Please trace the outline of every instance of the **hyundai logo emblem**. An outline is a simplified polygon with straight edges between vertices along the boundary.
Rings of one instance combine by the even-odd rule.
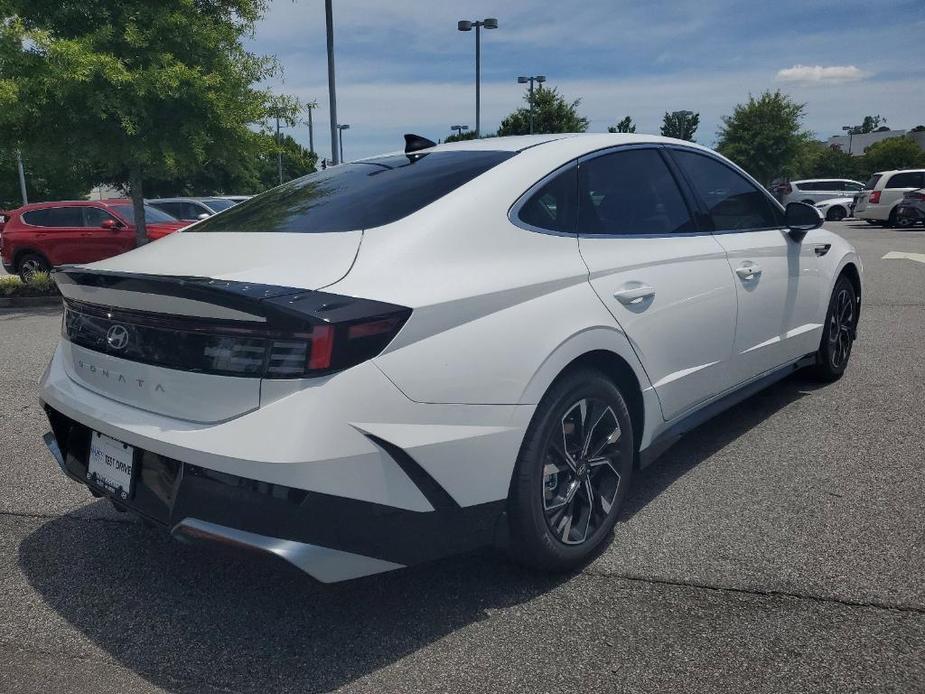
[[[116,324],[111,326],[107,332],[106,337],[107,343],[109,347],[115,350],[122,350],[127,344],[129,340],[129,334],[127,329],[125,326]]]

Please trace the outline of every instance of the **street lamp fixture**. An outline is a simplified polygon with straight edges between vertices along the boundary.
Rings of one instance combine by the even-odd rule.
[[[546,81],[546,77],[543,75],[538,75],[536,76],[519,76],[516,81],[520,84],[524,84],[529,83],[529,100],[530,110],[529,131],[530,135],[534,133],[534,101],[533,97],[534,91],[534,82],[541,84]]]
[[[455,131],[458,136],[462,136],[463,131],[469,130],[469,125],[451,125],[450,128],[451,130]]]
[[[339,144],[339,163],[344,163],[343,146],[343,131],[350,128],[350,124],[338,124],[336,128],[338,132]]]
[[[486,19],[473,21],[467,20],[459,20],[457,25],[458,31],[467,32],[475,28],[476,34],[476,121],[475,132],[476,138],[480,137],[480,30],[483,26],[486,29],[498,29],[498,20],[495,18],[484,18]]]

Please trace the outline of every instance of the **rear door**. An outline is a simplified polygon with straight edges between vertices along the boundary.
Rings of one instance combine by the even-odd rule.
[[[738,296],[738,315],[731,373],[738,384],[818,349],[821,330],[819,259],[814,241],[819,231],[808,232],[801,241],[790,236],[782,212],[762,189],[726,163],[714,157],[692,149],[672,148],[671,153],[699,198],[712,223],[716,240],[725,249]]]
[[[85,243],[85,231],[81,206],[69,205],[28,211],[22,215],[22,220],[40,232],[40,250],[45,253],[52,265],[87,262],[93,255],[88,253],[88,247]]]
[[[658,146],[617,148],[579,161],[579,244],[582,257],[589,268],[591,285],[629,338],[658,395],[664,416],[668,421],[730,386],[729,364],[736,322],[736,291],[723,249],[711,233],[700,231],[668,161]]]

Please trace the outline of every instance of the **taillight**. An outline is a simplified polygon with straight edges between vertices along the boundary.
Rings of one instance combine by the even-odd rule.
[[[178,370],[229,376],[276,379],[311,378],[345,369],[377,356],[396,335],[411,314],[411,309],[391,304],[316,292],[274,297],[257,302],[272,308],[265,322],[220,320],[145,312],[101,306],[67,299],[64,320],[64,336],[74,344],[124,359]]]
[[[869,196],[869,203],[873,204],[877,204],[880,202],[881,192],[879,191],[872,191]]]

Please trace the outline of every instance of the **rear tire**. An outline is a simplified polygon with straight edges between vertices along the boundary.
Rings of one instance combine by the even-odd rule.
[[[618,387],[597,370],[582,368],[560,377],[543,397],[527,430],[513,475],[509,499],[510,553],[515,560],[532,568],[557,572],[570,570],[588,561],[608,540],[624,502],[631,479],[635,452],[632,423],[625,400]]]
[[[853,284],[844,274],[837,281],[830,299],[819,349],[816,356],[816,362],[812,372],[820,381],[833,382],[840,379],[847,367],[856,333],[858,314],[857,296]]]
[[[25,253],[18,259],[17,266],[17,271],[23,281],[27,281],[33,275],[38,272],[49,272],[51,267],[47,260],[42,256],[36,253]]]
[[[888,219],[884,225],[889,228],[893,228],[897,226],[897,217],[896,208],[894,207],[891,211],[889,215]]]

